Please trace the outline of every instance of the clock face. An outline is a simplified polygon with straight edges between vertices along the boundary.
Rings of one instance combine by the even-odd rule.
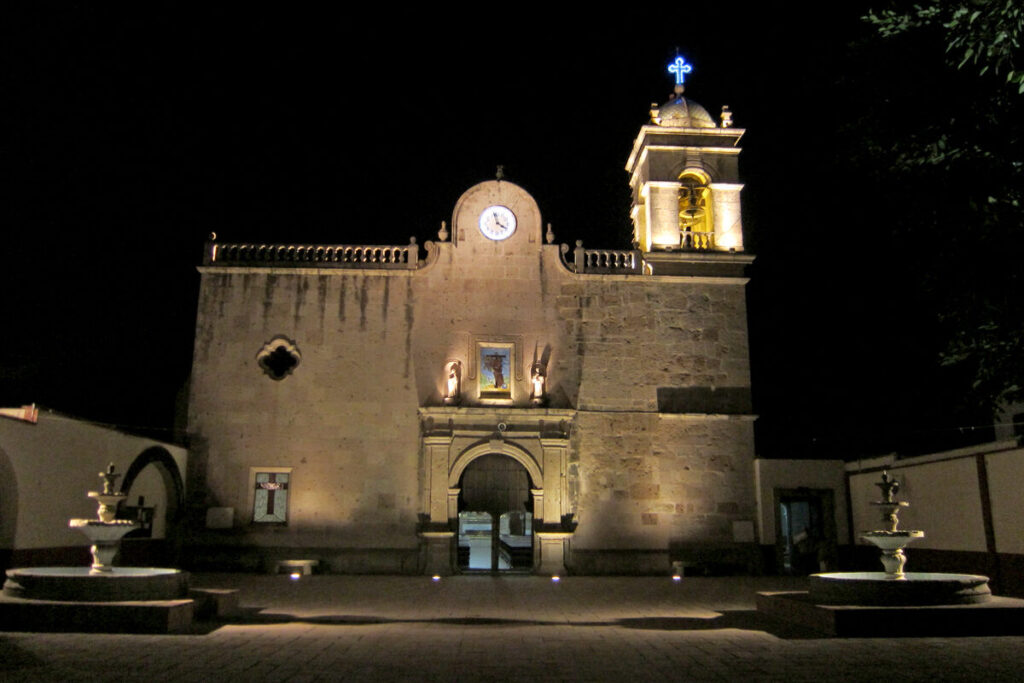
[[[504,240],[511,236],[516,230],[516,218],[512,211],[506,207],[498,205],[487,207],[480,215],[479,222],[479,228],[482,234],[489,239],[497,241]]]

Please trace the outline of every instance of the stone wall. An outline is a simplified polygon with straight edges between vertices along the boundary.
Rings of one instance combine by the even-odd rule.
[[[416,414],[417,401],[410,348],[412,317],[410,278],[398,274],[366,271],[327,276],[314,272],[253,272],[205,274],[199,313],[190,410],[190,429],[196,436],[197,459],[204,464],[200,505],[234,507],[236,528],[253,536],[252,542],[286,546],[414,546],[417,494],[418,432]],[[254,467],[292,467],[288,524],[284,527],[251,525],[250,468]],[[256,353],[277,334],[294,341],[302,359],[292,374],[277,382],[263,373],[256,362]]]
[[[712,277],[681,282],[673,278],[614,276],[582,276],[562,285],[557,302],[567,345],[566,357],[576,359],[581,370],[579,404],[580,409],[658,412],[658,389],[697,387],[749,395],[749,368],[745,302],[742,280],[716,282]],[[676,412],[707,413],[709,405],[700,400],[690,405],[681,405]]]
[[[605,413],[582,411],[577,415],[577,428],[574,435],[571,467],[578,468],[579,491],[577,509],[579,524],[573,543],[574,551],[670,549],[678,545],[733,542],[733,522],[754,520],[755,513],[751,472],[753,445],[752,420],[742,418],[638,413]]]
[[[417,544],[416,526],[426,517],[424,454],[417,408],[442,405],[448,362],[459,361],[464,375],[460,406],[487,409],[482,422],[515,421],[516,411],[530,411],[530,368],[536,361],[547,364],[547,409],[577,409],[566,470],[545,481],[566,480],[567,506],[580,522],[573,545],[581,549],[664,549],[674,542],[731,539],[731,521],[754,520],[746,317],[742,278],[572,274],[561,262],[558,245],[542,245],[539,211],[528,194],[508,183],[491,182],[469,191],[456,207],[452,242],[427,245],[428,258],[415,270],[379,270],[207,266],[203,269],[190,404],[196,520],[207,507],[234,507],[234,527],[209,534],[208,542],[321,551],[349,570],[362,549],[390,550],[404,559]],[[253,525],[250,469],[258,467],[291,467],[289,519],[286,525]],[[494,401],[476,395],[480,343],[508,343],[514,350],[511,401]],[[474,220],[489,202],[511,206],[520,220],[519,230],[505,242],[490,242],[475,232]],[[275,381],[261,371],[255,356],[275,336],[293,342],[302,360],[290,375]]]

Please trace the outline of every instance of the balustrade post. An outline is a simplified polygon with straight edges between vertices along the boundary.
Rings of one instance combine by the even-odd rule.
[[[418,265],[418,249],[417,242],[415,237],[410,237],[410,244],[408,248],[408,252],[407,267],[410,269],[415,269]]]

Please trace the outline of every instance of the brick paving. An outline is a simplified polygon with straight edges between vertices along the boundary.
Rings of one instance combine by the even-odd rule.
[[[773,578],[686,578],[675,584],[667,578],[567,577],[557,584],[540,577],[451,576],[436,584],[428,578],[394,577],[314,576],[291,582],[286,576],[194,575],[194,587],[239,588],[244,614],[228,623],[200,626],[190,635],[139,635],[0,633],[0,681],[393,681],[464,681],[665,680],[696,681],[957,680],[1024,681],[1024,636],[956,638],[828,639],[773,622],[754,612],[755,591],[802,589],[801,580]]]

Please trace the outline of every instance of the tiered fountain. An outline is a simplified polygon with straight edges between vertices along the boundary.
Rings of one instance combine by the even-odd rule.
[[[810,597],[819,604],[866,605],[948,605],[981,603],[989,600],[991,596],[987,577],[979,575],[903,572],[906,561],[904,550],[912,541],[925,537],[922,530],[898,530],[898,512],[910,504],[896,499],[900,483],[883,471],[881,482],[877,483],[882,493],[882,500],[870,503],[882,512],[883,529],[864,532],[860,537],[880,548],[884,572],[837,572],[811,575],[810,580]]]
[[[883,500],[869,503],[882,511],[882,523],[888,528],[862,533],[861,538],[880,548],[882,565],[885,569],[885,578],[891,580],[905,580],[906,576],[903,570],[906,560],[903,549],[913,541],[924,537],[924,532],[919,530],[898,530],[898,513],[901,508],[910,506],[908,502],[895,500],[895,495],[899,490],[899,482],[889,478],[887,472],[883,470],[881,482],[874,484],[881,489]]]
[[[97,520],[87,519],[69,519],[69,526],[79,530],[92,542],[91,549],[93,559],[90,574],[113,572],[112,563],[119,549],[121,537],[140,526],[136,521],[116,519],[117,508],[126,497],[127,493],[114,491],[115,481],[122,476],[116,473],[114,464],[110,463],[106,471],[98,474],[104,481],[103,492],[88,492],[88,497],[95,499],[99,504]]]
[[[86,602],[174,600],[185,597],[188,591],[187,574],[179,570],[159,568],[119,567],[112,566],[123,536],[139,526],[136,521],[116,519],[117,508],[128,494],[113,490],[119,476],[112,463],[99,475],[103,480],[103,491],[87,493],[99,503],[97,519],[70,519],[69,526],[82,532],[91,541],[92,564],[88,567],[40,567],[12,569],[7,571],[7,580],[3,588],[4,594],[12,597],[35,600]]]

